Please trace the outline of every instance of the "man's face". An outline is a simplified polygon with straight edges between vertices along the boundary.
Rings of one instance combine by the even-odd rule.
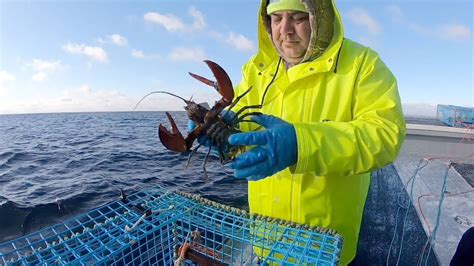
[[[311,35],[311,30],[309,20],[309,14],[307,13],[295,11],[278,11],[280,12],[275,12],[270,15],[271,21],[271,35],[274,44],[279,53],[286,62],[293,65],[299,63],[306,53],[309,43]]]

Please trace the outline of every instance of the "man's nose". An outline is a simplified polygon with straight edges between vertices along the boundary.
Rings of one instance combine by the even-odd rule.
[[[280,34],[284,35],[289,34],[295,33],[294,32],[294,26],[289,19],[283,19],[281,23]]]

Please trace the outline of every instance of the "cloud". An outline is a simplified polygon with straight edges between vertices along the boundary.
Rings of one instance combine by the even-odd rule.
[[[188,11],[188,14],[194,19],[192,23],[188,25],[181,21],[181,19],[172,14],[162,14],[155,12],[149,12],[144,15],[144,20],[147,22],[158,25],[164,28],[170,32],[192,32],[198,30],[203,30],[206,26],[204,15],[198,10],[195,7],[191,6]]]
[[[162,57],[158,54],[149,54],[142,52],[144,51],[133,49],[131,53],[131,56],[135,58],[142,59],[159,59]]]
[[[165,28],[168,32],[175,33],[199,33],[199,36],[203,36],[208,39],[213,39],[219,42],[229,45],[239,51],[246,52],[252,52],[256,50],[254,42],[243,35],[231,31],[226,34],[213,30],[207,28],[205,17],[202,12],[192,5],[188,10],[189,17],[193,18],[193,22],[189,24],[184,23],[182,19],[172,14],[163,14],[156,12],[149,12],[144,15],[144,19],[145,21],[159,26]],[[190,55],[188,50],[186,54],[182,56],[172,53],[171,58],[177,61],[182,60],[181,57],[195,57]],[[135,57],[141,58],[140,53],[135,53]]]
[[[131,111],[136,103],[138,101],[133,97],[127,96],[115,90],[96,90],[87,84],[82,85],[74,88],[66,89],[51,98],[46,96],[34,98],[30,100],[22,99],[18,99],[14,101],[10,100],[10,101],[0,98],[0,113],[44,113],[67,112],[84,112],[107,111]]]
[[[450,24],[448,25],[442,25],[437,32],[439,37],[448,40],[457,41],[470,40],[472,34],[470,29],[466,26],[458,24]]]
[[[0,70],[0,97],[5,97],[8,93],[9,90],[8,86],[11,82],[15,81],[15,76],[14,76],[6,71],[4,70]]]
[[[238,51],[245,52],[252,52],[256,50],[254,42],[243,35],[231,31],[226,34],[213,30],[208,30],[205,18],[202,12],[193,6],[188,9],[189,16],[194,20],[189,24],[184,23],[182,19],[172,14],[163,14],[156,12],[148,12],[143,17],[146,22],[162,27],[172,33],[192,33],[199,32],[199,36],[204,36],[208,39],[212,39],[230,46]],[[175,62],[184,61],[200,61],[206,58],[206,55],[203,49],[195,48],[176,48],[170,52],[167,58]],[[138,50],[133,50],[131,54],[133,57],[141,59],[152,59],[161,58],[160,55],[154,54],[146,54],[142,51]]]
[[[0,70],[0,84],[2,84],[10,81],[14,81],[15,79],[15,77],[11,74],[4,70]]]
[[[0,113],[45,113],[68,112],[97,112],[132,111],[135,106],[142,96],[136,97],[132,97],[124,94],[116,90],[96,89],[88,84],[84,84],[77,87],[66,89],[61,92],[60,95],[53,98],[36,98],[32,100],[22,100],[14,102],[10,101],[2,101],[5,99],[0,98]],[[184,104],[182,100],[163,94],[157,94],[147,98],[141,103],[137,110],[140,111],[148,110],[153,111],[183,111]],[[199,92],[193,98],[199,102],[208,101],[213,101],[220,97],[217,93],[209,89],[209,93]],[[182,95],[187,99],[186,95]]]
[[[88,46],[84,44],[83,44],[68,43],[64,45],[63,44],[62,49],[70,53],[75,54],[81,54],[86,56],[95,61],[101,62],[102,63],[106,63],[108,62],[108,58],[107,54],[104,49],[100,47]]]
[[[118,34],[113,34],[108,36],[109,40],[114,44],[119,46],[123,46],[127,45],[128,41],[127,38],[124,37]]]
[[[119,34],[114,34],[110,35],[107,35],[105,39],[99,38],[98,41],[100,43],[110,43],[119,46],[126,46],[128,43],[128,39],[123,36],[122,36]]]
[[[233,47],[240,51],[245,51],[243,52],[249,51],[253,51],[255,50],[255,46],[253,42],[244,36],[243,35],[232,32],[230,32],[226,40],[226,42],[232,46]]]
[[[180,47],[176,48],[170,53],[169,58],[173,61],[201,61],[208,57],[206,56],[205,52],[202,49],[198,48],[187,48]]]
[[[170,32],[181,31],[185,31],[186,27],[182,21],[178,18],[171,14],[167,14],[163,15],[155,12],[149,12],[144,15],[144,17],[145,21],[156,24],[163,27],[168,31]]]
[[[130,96],[116,90],[102,89],[98,89],[88,84],[83,84],[79,86],[70,88],[64,89],[53,96],[42,96],[31,99],[19,99],[0,97],[0,114],[31,113],[81,112],[102,112],[125,111],[132,111],[135,106],[142,97],[153,90],[166,90],[171,87],[156,80],[156,84],[153,89],[142,90],[138,87],[136,91],[142,91],[144,94],[137,96]],[[183,111],[184,104],[182,100],[165,94],[154,94],[142,101],[136,111]],[[207,102],[211,104],[222,97],[214,90],[196,90],[192,95],[178,89],[173,92],[187,99],[191,98],[198,103]]]
[[[134,48],[131,53],[132,57],[139,58],[145,58],[144,52],[139,50],[135,50]]]
[[[78,87],[66,90],[64,90],[59,98],[44,101],[43,108],[53,108],[58,111],[75,112],[106,111],[128,111],[132,110],[135,100],[115,90],[96,90],[86,83]],[[56,110],[47,110],[51,112]]]
[[[409,28],[418,34],[422,36],[439,39],[450,41],[468,41],[471,39],[472,33],[470,29],[467,26],[459,24],[445,24],[432,28],[427,27],[413,23],[412,23],[407,27]]]
[[[47,61],[39,59],[33,59],[33,61],[30,65],[35,71],[40,72],[55,72],[63,68],[60,61]]]
[[[468,26],[460,24],[444,24],[435,27],[431,25],[427,26],[421,25],[409,20],[409,18],[406,18],[402,10],[399,6],[394,5],[390,5],[385,8],[386,13],[391,17],[393,21],[399,24],[404,26],[422,36],[433,38],[442,39],[452,41],[469,41],[472,37],[472,31]]]
[[[412,30],[421,36],[432,38],[440,39],[450,41],[469,41],[472,36],[471,30],[467,26],[459,24],[444,24],[433,28],[427,27],[414,23],[409,23],[408,28]]]
[[[48,75],[52,74],[65,68],[61,63],[60,61],[49,61],[38,59],[33,59],[32,63],[28,64],[28,66],[32,68],[34,72],[32,79],[39,82],[43,81],[47,79]]]
[[[45,80],[46,78],[46,73],[42,72],[37,72],[39,73],[35,73],[32,77],[33,80],[36,81],[40,82]]]
[[[190,16],[194,18],[194,23],[193,21],[192,28],[194,30],[198,30],[203,29],[207,26],[206,25],[205,19],[203,14],[193,6],[192,5],[189,9],[188,14],[189,12]]]
[[[348,13],[348,17],[351,22],[357,25],[365,27],[369,33],[373,34],[377,34],[381,32],[381,27],[379,23],[373,18],[372,18],[366,10],[359,8],[353,8],[355,9],[351,9]]]

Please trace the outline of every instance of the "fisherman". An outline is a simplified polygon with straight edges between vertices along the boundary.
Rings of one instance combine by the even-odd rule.
[[[240,155],[230,165],[236,177],[249,179],[248,198],[251,212],[303,224],[334,229],[344,237],[340,264],[347,265],[355,259],[361,221],[370,181],[370,172],[394,161],[404,139],[406,130],[395,77],[374,51],[344,37],[342,21],[333,0],[261,0],[258,23],[258,52],[243,66],[242,79],[236,90],[236,95],[240,95],[252,86],[252,90],[232,110],[238,110],[244,106],[261,105],[262,115],[251,117],[255,123],[240,122],[240,129],[246,132],[230,135],[229,144],[249,146],[248,151]]]

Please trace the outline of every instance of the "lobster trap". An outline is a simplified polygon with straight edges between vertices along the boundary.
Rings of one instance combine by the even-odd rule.
[[[306,227],[276,219],[249,214],[243,210],[227,206],[188,193],[166,191],[160,187],[150,190],[142,191],[127,197],[122,194],[121,199],[110,203],[77,217],[14,240],[0,244],[0,265],[63,264],[88,265],[92,264],[107,265],[127,264],[146,265],[317,265],[334,265],[338,263],[343,239],[334,231],[322,228]]]

